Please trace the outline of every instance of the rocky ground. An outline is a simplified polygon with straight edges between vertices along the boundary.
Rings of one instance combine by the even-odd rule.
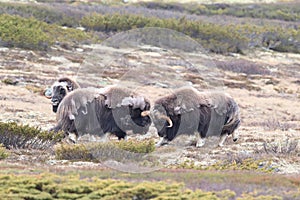
[[[170,92],[177,87],[187,85],[192,85],[200,90],[214,88],[228,92],[238,102],[241,112],[242,123],[239,129],[240,135],[239,141],[235,143],[229,137],[223,148],[216,147],[218,138],[210,137],[204,148],[197,148],[191,145],[195,142],[195,138],[186,139],[178,138],[168,146],[159,148],[157,152],[174,152],[172,153],[159,153],[166,166],[177,166],[186,163],[205,168],[224,160],[240,160],[250,158],[271,160],[269,164],[276,173],[300,173],[300,133],[300,54],[277,53],[268,51],[260,51],[250,52],[247,56],[239,55],[231,55],[225,56],[209,54],[182,53],[145,45],[138,48],[118,48],[99,46],[83,46],[66,49],[58,46],[47,52],[36,52],[17,49],[0,48],[0,103],[1,107],[0,122],[14,121],[20,124],[27,124],[47,130],[55,124],[55,115],[51,110],[50,100],[43,96],[44,91],[58,78],[64,76],[72,77],[85,86],[90,85],[100,87],[112,84],[121,84],[143,93],[153,102],[155,98]],[[21,150],[14,153],[4,162],[29,165],[35,160],[34,165],[49,165],[60,166],[62,161],[54,161],[51,152],[34,157],[34,153],[29,153]],[[153,138],[157,141],[156,130],[152,127],[146,136],[137,136],[142,139]],[[101,167],[92,163],[77,164],[66,162],[64,166],[80,166]],[[244,71],[238,71],[235,66],[244,67]],[[182,141],[187,141],[183,146]]]

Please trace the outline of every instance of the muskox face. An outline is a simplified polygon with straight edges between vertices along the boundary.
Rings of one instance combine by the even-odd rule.
[[[156,128],[159,136],[164,138],[168,141],[173,140],[177,135],[184,134],[193,135],[197,130],[198,132],[199,124],[203,122],[201,114],[203,109],[198,105],[194,99],[192,99],[185,95],[177,94],[173,94],[162,98],[156,101],[153,112],[153,121]]]
[[[150,104],[149,102],[145,102],[145,106],[142,108],[136,108],[133,106],[129,106],[129,110],[130,116],[132,120],[137,126],[142,127],[149,127],[151,123],[151,120],[149,116],[144,116],[142,113],[146,111],[150,110]],[[139,132],[139,130],[133,130],[134,134],[135,133]],[[144,132],[143,130],[142,132]]]
[[[180,112],[178,112],[177,108],[178,108],[176,98],[177,97],[172,95],[168,97],[170,98],[158,100],[155,104],[154,109],[152,113],[153,122],[158,132],[158,135],[165,138],[170,141],[176,136],[180,124],[181,118]]]
[[[121,104],[118,105],[113,112],[119,114],[119,116],[115,115],[115,117],[119,117],[121,121],[120,125],[123,129],[128,130],[132,130],[134,134],[135,133],[139,133],[143,134],[147,133],[149,127],[151,123],[151,121],[150,117],[142,114],[143,113],[150,110],[150,104],[148,100],[143,97],[139,96],[129,96],[131,97],[127,97],[123,98]]]
[[[44,94],[47,98],[51,99],[52,105],[52,109],[56,114],[59,105],[63,99],[67,94],[68,93],[78,88],[80,88],[79,84],[75,81],[69,78],[65,77],[59,79],[52,85],[51,89],[47,89]]]
[[[52,108],[53,112],[57,113],[57,109],[59,105],[63,99],[67,94],[69,92],[65,82],[63,82],[53,85],[52,90],[51,100],[52,104]]]
[[[143,97],[139,96],[130,96],[125,92],[118,88],[113,88],[108,93],[104,94],[105,98],[104,102],[102,107],[100,102],[96,105],[100,105],[96,108],[99,121],[104,132],[104,133],[109,132],[114,134],[120,139],[126,137],[126,131],[131,131],[134,133],[144,134],[148,132],[151,121],[150,116],[142,114],[146,111],[150,110],[150,102]]]

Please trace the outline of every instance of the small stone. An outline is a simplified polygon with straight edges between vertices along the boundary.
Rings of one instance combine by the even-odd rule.
[[[76,48],[76,51],[79,52],[83,52],[85,50],[81,48]]]

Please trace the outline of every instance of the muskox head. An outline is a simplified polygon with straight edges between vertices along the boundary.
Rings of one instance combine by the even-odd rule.
[[[151,122],[150,117],[143,114],[145,111],[149,111],[150,109],[150,104],[148,100],[141,96],[135,96],[137,97],[131,96],[130,97],[126,97],[122,100],[121,105],[123,108],[124,106],[129,108],[129,114],[132,121],[134,123],[138,126],[141,127],[149,126]],[[137,132],[139,131],[135,129],[133,129],[133,132]]]
[[[98,117],[104,132],[109,132],[113,133],[118,136],[119,139],[124,138],[126,134],[126,131],[131,131],[134,133],[146,134],[148,130],[151,123],[151,118],[143,113],[150,110],[150,104],[149,100],[126,89],[118,87],[111,87],[106,91],[101,94],[105,97],[104,103],[104,107],[99,103],[96,104],[100,107],[97,108]],[[101,123],[105,121],[107,123]]]
[[[52,111],[56,113],[59,105],[65,96],[70,92],[80,87],[75,81],[70,79],[71,78],[61,78],[53,84],[51,88],[50,94],[46,95],[49,98],[51,98],[52,106]]]
[[[151,114],[153,121],[154,124],[158,132],[158,136],[165,138],[169,141],[171,141],[175,137],[178,130],[178,125],[180,124],[181,118],[178,108],[178,103],[176,95],[171,95],[160,99],[155,102],[154,108]]]
[[[193,135],[197,132],[201,133],[201,137],[205,137],[206,132],[209,125],[210,115],[210,108],[199,98],[198,94],[195,90],[188,88],[182,88],[184,89],[177,90],[172,94],[163,97],[155,101],[154,109],[151,113],[151,115],[159,136],[163,138],[165,142],[173,140],[176,136],[182,134]]]

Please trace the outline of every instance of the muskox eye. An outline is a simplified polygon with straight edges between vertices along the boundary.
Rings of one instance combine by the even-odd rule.
[[[62,95],[66,94],[66,92],[64,88],[60,88],[60,94],[64,94]]]

